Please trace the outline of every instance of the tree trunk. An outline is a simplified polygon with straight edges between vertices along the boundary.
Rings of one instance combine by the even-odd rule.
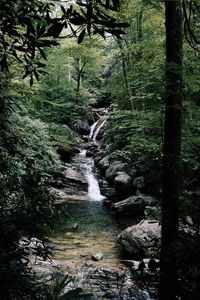
[[[78,59],[77,61],[78,65],[77,76],[77,82],[76,97],[77,102],[79,100],[80,86],[81,88],[82,75],[85,65],[85,64],[84,62],[81,66],[81,59]]]
[[[182,117],[182,40],[182,9],[181,0],[175,0],[171,1],[165,0],[166,35],[166,102],[165,111],[164,134],[163,157],[163,187],[162,210],[162,231],[161,254],[160,288],[159,290],[161,300],[176,300],[177,282],[177,275],[176,254],[175,247],[178,237],[179,202],[181,190],[181,139]]]

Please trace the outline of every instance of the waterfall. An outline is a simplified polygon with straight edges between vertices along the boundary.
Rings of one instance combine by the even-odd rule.
[[[108,116],[107,115],[105,116],[106,115],[102,116],[90,127],[90,133],[89,138],[93,140],[95,143],[96,141],[96,139],[99,132],[102,127],[103,127],[107,120]]]
[[[97,120],[90,128],[90,131],[89,138],[92,139],[93,135],[96,125],[98,122]]]
[[[90,162],[87,166],[87,170],[86,174],[88,182],[88,196],[90,200],[96,201],[100,201],[104,199],[106,198],[102,195],[101,194],[99,186],[98,181],[95,176],[93,172],[94,164],[94,162],[92,158]]]
[[[102,195],[101,194],[100,189],[97,178],[96,177],[93,170],[94,170],[94,162],[93,158],[89,157],[86,157],[86,151],[85,149],[81,149],[79,154],[75,159],[79,166],[84,172],[88,182],[88,196],[90,200],[96,201],[100,201],[106,198]]]

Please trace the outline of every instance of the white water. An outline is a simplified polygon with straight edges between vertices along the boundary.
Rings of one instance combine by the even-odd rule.
[[[97,120],[90,128],[90,132],[89,137],[91,140],[93,138],[93,134],[96,126],[98,122]]]
[[[103,120],[101,124],[98,126],[93,134],[93,140],[95,143],[96,139],[96,138],[100,130],[104,125],[107,120],[107,118],[104,119],[106,120]]]
[[[102,116],[90,127],[90,131],[89,138],[92,139],[95,143],[96,141],[96,137],[97,139],[98,133],[99,133],[101,128],[103,127],[107,120],[108,116]]]
[[[94,162],[93,158],[89,157],[86,157],[86,151],[85,149],[81,149],[79,154],[76,158],[76,160],[79,164],[79,166],[83,169],[88,182],[88,198],[91,200],[96,201],[100,201],[104,199],[106,198],[102,195],[101,194],[100,189],[97,178],[96,177],[93,171],[94,169]]]
[[[88,182],[88,196],[90,200],[96,201],[100,201],[104,199],[105,199],[105,197],[101,195],[100,189],[99,186],[98,181],[95,176],[93,172],[94,164],[94,162],[92,158],[87,165],[87,170],[86,174]]]

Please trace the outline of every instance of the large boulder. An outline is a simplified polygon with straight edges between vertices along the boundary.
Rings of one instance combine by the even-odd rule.
[[[132,215],[137,216],[135,215],[140,215],[144,214],[145,204],[144,200],[140,197],[136,196],[132,196],[122,201],[116,203],[112,206],[115,211],[119,214]]]
[[[160,248],[161,232],[161,227],[157,221],[142,220],[139,224],[129,227],[122,232],[118,237],[118,244],[119,244],[123,254],[127,257],[129,258],[136,259],[142,259],[146,257],[155,256],[159,255],[158,254],[158,249]]]
[[[107,198],[109,199],[116,198],[117,194],[115,189],[111,187],[109,187],[103,188],[105,187],[101,188],[101,194]]]
[[[114,185],[117,192],[120,197],[120,198],[124,198],[130,196],[132,193],[133,195],[132,179],[127,173],[123,172],[119,172],[117,176],[115,177],[114,181]]]
[[[65,169],[64,174],[64,178],[62,178],[62,182],[64,183],[65,187],[64,189],[65,193],[70,195],[75,194],[79,195],[78,194],[82,195],[86,193],[88,188],[88,184],[87,179],[83,171],[77,166],[68,163],[64,165]]]
[[[107,156],[103,158],[98,162],[98,165],[99,169],[103,170],[104,172],[109,166],[109,156]]]
[[[112,199],[110,198],[115,198],[117,196],[115,188],[111,187],[108,182],[109,181],[103,180],[99,180],[100,190],[101,190],[101,194],[107,198]]]
[[[111,163],[106,171],[106,178],[112,181],[113,181],[116,176],[120,174],[119,172],[121,172],[125,170],[125,164],[120,161],[115,161]]]
[[[72,127],[74,127],[72,128],[80,134],[83,135],[89,135],[90,131],[90,127],[88,121],[86,120],[77,120],[76,123],[74,123]]]

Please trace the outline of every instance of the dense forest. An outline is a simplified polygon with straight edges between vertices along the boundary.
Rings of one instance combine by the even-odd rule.
[[[5,300],[30,299],[129,299],[192,300],[199,299],[200,291],[200,171],[200,75],[198,71],[200,38],[200,0],[115,0],[56,1],[48,0],[0,0],[0,226],[0,298]]]

